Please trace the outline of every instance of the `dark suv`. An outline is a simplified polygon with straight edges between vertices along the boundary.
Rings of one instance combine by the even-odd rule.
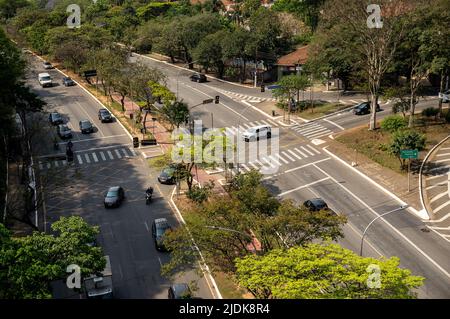
[[[58,135],[63,139],[72,138],[72,132],[70,128],[65,124],[59,124],[57,130]]]
[[[112,118],[111,114],[107,109],[103,108],[98,111],[98,116],[99,120],[103,123],[104,122],[112,122]]]
[[[94,132],[94,128],[92,124],[89,120],[81,120],[79,123],[79,125],[81,133],[92,133]]]
[[[359,104],[353,109],[353,113],[356,115],[359,115],[370,114],[371,110],[371,103],[369,102],[364,102]],[[377,112],[381,111],[379,104],[377,104],[376,111]]]
[[[114,207],[119,207],[122,202],[125,198],[125,194],[123,188],[119,186],[113,186],[115,187],[110,187],[107,192],[104,199],[104,204],[105,208]]]
[[[172,284],[168,290],[168,299],[189,299],[192,297],[192,293],[187,283],[181,283],[177,284]]]
[[[310,212],[324,210],[329,210],[329,209],[326,203],[323,199],[319,198],[313,198],[315,199],[308,200],[303,203],[303,204]]]
[[[199,83],[208,81],[207,80],[207,79],[205,75],[200,73],[196,73],[190,76],[191,81],[197,82]]]
[[[176,180],[175,175],[177,169],[174,167],[170,166],[163,169],[158,177],[158,181],[162,184],[175,184]]]
[[[159,251],[167,251],[166,247],[163,245],[163,241],[165,233],[172,230],[172,229],[167,220],[168,219],[162,218],[158,218],[153,221],[152,228],[152,235],[154,239],[155,244],[155,248]]]
[[[62,81],[63,85],[67,87],[68,86],[74,86],[75,84],[75,82],[69,77],[63,77]]]
[[[59,113],[55,112],[51,112],[49,116],[49,120],[52,125],[56,125],[63,124],[64,122],[62,117]]]

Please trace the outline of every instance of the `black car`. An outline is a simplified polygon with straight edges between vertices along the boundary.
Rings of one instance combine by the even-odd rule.
[[[152,228],[152,235],[154,239],[155,244],[155,248],[160,251],[167,251],[166,247],[164,247],[163,242],[164,234],[167,232],[172,230],[172,229],[168,222],[165,218],[158,218],[153,221]]]
[[[158,181],[162,184],[174,184],[176,181],[175,175],[176,169],[175,167],[171,167],[171,166],[163,169],[158,177]]]
[[[369,102],[363,102],[354,107],[353,112],[355,115],[359,115],[370,114],[371,110],[371,103]],[[379,104],[377,104],[376,111],[377,112],[381,111]]]
[[[310,212],[324,210],[329,210],[329,209],[326,203],[323,199],[319,198],[313,198],[315,199],[308,200],[303,203],[303,204]]]
[[[42,63],[44,64],[43,65],[44,69],[52,69],[54,68],[50,62],[46,61]]]
[[[59,113],[55,112],[51,112],[49,116],[49,120],[52,125],[56,125],[63,124],[64,122],[62,117]]]
[[[104,122],[112,122],[112,116],[110,112],[107,109],[103,108],[98,111],[98,116],[99,120],[103,123]]]
[[[75,84],[75,82],[69,77],[63,77],[63,78],[62,82],[64,86],[74,86]]]
[[[114,207],[119,207],[122,202],[125,198],[125,194],[123,188],[119,186],[113,186],[115,187],[110,187],[107,192],[104,199],[104,204],[105,208]]]
[[[58,135],[63,139],[72,138],[72,132],[70,128],[65,124],[59,124],[57,130]]]
[[[80,131],[83,133],[92,133],[94,130],[94,128],[92,124],[89,120],[81,120],[79,123]]]
[[[191,81],[198,82],[198,83],[205,82],[207,81],[207,77],[203,74],[199,73],[196,73],[190,76]]]
[[[181,283],[177,284],[172,284],[168,290],[168,299],[189,299],[192,297],[192,293],[187,283]]]

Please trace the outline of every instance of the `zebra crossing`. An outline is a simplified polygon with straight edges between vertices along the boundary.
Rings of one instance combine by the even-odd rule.
[[[257,103],[267,101],[271,101],[275,102],[278,100],[274,98],[258,97],[234,92],[216,88],[213,88],[217,91],[231,98],[231,99],[235,99],[239,101],[244,100],[249,102],[253,102]]]
[[[269,166],[273,168],[277,166],[273,165],[275,164],[279,166],[287,165],[291,163],[296,162],[300,160],[309,160],[314,157],[321,155],[321,152],[312,146],[309,145],[295,147],[290,149],[282,150],[281,149],[279,153],[275,154],[260,156],[256,159],[252,159],[252,160],[244,163],[240,163],[239,166],[241,171],[247,172],[253,169],[257,170],[261,170],[263,166],[268,167]]]
[[[127,147],[123,147],[121,148],[109,149],[105,149],[88,152],[75,152],[73,161],[76,165],[80,165],[93,164],[110,161],[131,157],[135,157],[136,153],[134,150]],[[39,167],[41,170],[62,167],[66,166],[68,164],[67,160],[61,160],[45,161],[42,157],[39,163]]]
[[[309,139],[314,139],[326,136],[333,133],[332,131],[325,127],[315,122],[311,122],[313,123],[299,124],[295,125],[290,128]]]
[[[281,125],[280,124],[273,120],[269,119],[264,119],[266,120],[260,120],[247,123],[243,123],[238,126],[234,126],[226,127],[224,129],[225,134],[229,136],[236,135],[238,134],[238,131],[241,135],[246,129],[256,126],[264,125],[268,125],[272,127],[278,127]]]

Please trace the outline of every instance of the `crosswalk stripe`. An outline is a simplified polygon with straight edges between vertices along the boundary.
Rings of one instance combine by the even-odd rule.
[[[286,164],[290,163],[278,154],[275,154],[278,158]]]
[[[307,145],[307,147],[308,147],[318,154],[322,154],[320,152],[315,149],[315,148],[310,145]]]
[[[90,163],[90,159],[88,155],[88,153],[83,154],[85,155],[86,162],[89,163]]]
[[[262,123],[266,125],[272,125],[270,124],[266,121],[265,120],[261,120]]]
[[[293,158],[284,151],[282,151],[282,154],[292,161],[295,161],[295,159]]]
[[[329,131],[323,132],[318,133],[320,134],[315,134],[307,137],[312,139],[314,138],[317,138],[329,135],[331,132],[332,134],[332,132],[328,130]]]
[[[245,128],[245,129],[253,127],[245,123],[244,123],[240,126],[244,126]]]
[[[322,126],[316,125],[312,125],[314,126],[302,127],[294,128],[295,131],[302,134],[306,132],[312,131],[316,129],[322,128]]]
[[[306,158],[309,156],[307,155],[297,148],[294,148],[296,151]]]
[[[270,119],[267,119],[267,121],[275,126],[279,126],[277,125],[279,124],[274,121]]]
[[[264,125],[262,124],[258,121],[255,121],[251,124],[255,125],[259,126],[260,125]]]
[[[252,166],[254,169],[259,170],[259,168],[254,164],[249,162],[248,164]]]
[[[233,130],[231,128],[227,127],[226,128],[225,133],[228,135],[234,135],[235,134]]]
[[[324,127],[317,127],[319,128],[315,128],[307,131],[301,132],[302,134],[306,136],[311,135],[317,134],[318,133],[322,131],[327,131],[328,129]]]
[[[102,151],[98,152],[100,153],[100,156],[104,162],[106,159],[106,158],[103,152]]]
[[[291,154],[299,159],[303,159],[291,150],[288,150],[289,154],[290,152]]]
[[[95,152],[93,152],[92,155],[95,162],[98,162],[98,160],[97,156]]]
[[[123,157],[122,156],[116,148],[115,150],[114,150],[116,154],[119,159]]]
[[[135,151],[133,150],[135,149],[129,149],[132,154],[132,156],[137,156]]]
[[[313,153],[304,147],[302,145],[300,148],[307,152],[308,153],[312,156],[314,156],[314,153]]]
[[[126,149],[122,148],[121,150],[125,157],[129,156],[129,155],[126,151]]]
[[[281,166],[282,165],[274,156],[270,155],[269,154],[269,158],[276,163],[277,163],[277,165]]]
[[[241,162],[241,167],[243,167],[246,171],[250,171],[249,167],[242,163]]]
[[[275,166],[268,160],[264,157],[262,158],[260,158],[272,167],[275,168]]]
[[[113,160],[114,158],[111,152],[111,151],[108,150],[107,153],[110,159]]]
[[[77,155],[77,157],[79,164],[83,164],[83,161],[80,155]]]
[[[253,161],[261,166],[262,166],[265,165],[258,160],[256,159]]]

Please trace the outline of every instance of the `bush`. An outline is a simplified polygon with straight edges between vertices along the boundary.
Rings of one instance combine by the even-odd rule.
[[[207,183],[202,187],[195,185],[187,192],[186,196],[192,201],[198,204],[202,203],[208,199],[214,187],[214,181],[211,181]]]
[[[393,134],[391,142],[389,145],[389,149],[390,153],[394,155],[399,159],[402,169],[406,168],[405,167],[405,160],[400,158],[401,150],[412,149],[416,149],[419,151],[423,150],[425,146],[426,139],[425,135],[419,133],[419,132],[411,130],[401,130],[403,131],[398,131]]]
[[[392,133],[398,131],[398,130],[406,127],[407,123],[406,119],[401,116],[397,115],[391,115],[382,120],[381,124],[381,128],[384,130]]]
[[[439,113],[439,109],[432,107],[428,107],[422,111],[422,116],[429,118],[434,116],[436,118]]]

